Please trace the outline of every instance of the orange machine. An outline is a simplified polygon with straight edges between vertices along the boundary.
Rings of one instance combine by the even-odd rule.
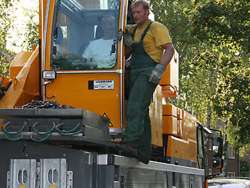
[[[0,101],[0,108],[10,108],[19,107],[37,99],[45,101],[54,101],[59,104],[66,105],[76,108],[89,110],[109,120],[109,134],[117,136],[123,131],[126,126],[126,118],[125,114],[126,108],[126,93],[125,82],[126,62],[123,41],[116,40],[118,31],[125,30],[126,25],[131,22],[128,15],[130,15],[128,5],[132,1],[128,0],[118,0],[114,1],[104,0],[60,0],[56,1],[44,0],[40,0],[40,24],[39,29],[40,35],[40,46],[36,48],[33,52],[21,52],[12,62],[10,68],[10,76],[11,84],[5,94]],[[169,98],[175,98],[178,94],[179,87],[178,70],[179,65],[178,54],[176,51],[171,62],[167,67],[162,79],[154,94],[152,103],[150,107],[150,115],[152,126],[152,143],[155,149],[161,151],[158,157],[162,161],[192,167],[189,172],[192,172],[193,168],[200,169],[206,168],[206,158],[204,152],[204,128],[198,122],[195,117],[181,109],[167,102]],[[109,27],[113,37],[106,44],[102,38],[104,27]],[[113,20],[112,24],[104,26],[101,22],[104,17],[109,18]],[[94,50],[85,50],[92,45]],[[107,52],[108,55],[102,55]]]
[[[38,99],[54,101],[60,104],[78,108],[83,108],[104,116],[110,120],[110,133],[114,135],[120,134],[126,126],[126,120],[125,113],[126,109],[125,86],[125,81],[126,63],[122,41],[117,41],[116,34],[119,30],[124,30],[128,20],[127,15],[128,7],[127,3],[109,5],[108,0],[106,3],[98,5],[98,1],[81,1],[59,1],[61,2],[41,0],[40,5],[40,48],[35,49],[34,52],[22,52],[16,56],[10,66],[10,78],[13,82],[5,95],[0,101],[0,108],[10,108],[22,106],[33,100]],[[169,104],[165,104],[169,97],[173,98],[177,96],[179,87],[178,70],[179,63],[178,58],[178,54],[176,51],[172,60],[168,66],[158,87],[154,95],[154,99],[150,107],[150,115],[152,122],[152,142],[154,146],[164,148],[165,151],[164,156],[179,160],[179,159],[189,161],[196,163],[197,148],[196,135],[196,121],[191,115]],[[114,17],[113,37],[108,48],[111,57],[108,64],[100,58],[107,58],[100,55],[106,46],[97,49],[93,52],[94,58],[88,60],[84,55],[84,51],[93,40],[103,42],[100,40],[102,33],[102,26],[100,21],[104,17]]]

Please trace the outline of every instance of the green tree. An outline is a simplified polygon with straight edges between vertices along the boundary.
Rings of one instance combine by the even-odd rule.
[[[10,8],[13,4],[12,5],[12,0],[0,0],[0,75],[6,75],[8,71],[9,63],[13,56],[13,53],[12,53],[6,49],[6,42],[7,32],[10,27],[11,21],[10,17],[8,13]]]
[[[32,46],[35,45],[33,44],[38,45],[39,38],[38,25],[38,6],[33,10],[23,7],[17,6],[21,4],[20,0],[0,0],[0,64],[1,62],[0,69],[0,75],[4,75],[5,76],[8,74],[8,70],[10,63],[13,58],[15,54],[15,53],[7,49],[7,39],[14,38],[15,40],[15,41],[12,41],[13,45],[14,46],[18,46],[16,40],[17,40],[15,36],[13,37],[11,34],[11,32],[19,31],[19,35],[24,35],[24,39],[21,43],[22,46],[19,46],[20,47],[24,50],[32,50]],[[22,23],[25,25],[25,29],[21,32],[20,29],[15,27],[15,16],[13,16],[13,12],[18,10],[16,9],[23,9],[24,15],[21,15],[27,17],[28,19],[27,23]],[[38,0],[31,1],[33,2],[35,6],[38,5]],[[11,38],[8,38],[10,34]],[[20,40],[21,37],[17,38]],[[11,29],[14,31],[9,31]],[[9,43],[10,45],[10,40]]]
[[[202,122],[207,122],[208,125],[214,125],[217,117],[221,117],[228,121],[228,132],[231,138],[239,144],[249,143],[249,131],[244,131],[249,124],[249,78],[250,24],[250,2],[247,0],[236,0],[238,1],[228,0],[217,1],[203,0],[199,1],[173,0],[166,1],[152,0],[152,6],[157,20],[167,25],[172,35],[174,44],[180,55],[180,95],[176,102],[177,105],[186,109],[197,115]]]
[[[193,33],[196,33],[197,38],[202,41],[214,45],[213,49],[216,49],[219,54],[217,64],[217,85],[216,94],[214,97],[214,108],[217,114],[227,120],[228,125],[227,130],[231,143],[240,146],[250,143],[250,132],[248,126],[250,125],[249,121],[250,113],[249,104],[250,106],[250,68],[249,64],[250,58],[250,40],[249,36],[250,30],[250,14],[249,10],[250,6],[250,1],[241,0],[239,1],[229,1],[211,2],[199,8],[197,13],[193,20]]]
[[[176,103],[180,107],[184,108],[197,116],[201,121],[210,125],[211,120],[215,121],[216,118],[212,110],[212,106],[211,99],[214,94],[216,86],[216,74],[213,73],[216,68],[216,63],[217,57],[209,50],[212,48],[210,44],[203,42],[197,38],[193,31],[193,17],[197,12],[197,7],[201,5],[194,1],[176,1],[172,0],[168,1],[163,1],[153,0],[152,3],[153,10],[157,10],[155,16],[156,20],[159,21],[168,26],[175,46],[180,56],[180,95]]]
[[[25,16],[28,17],[28,21],[26,25],[26,28],[25,39],[22,46],[25,50],[32,50],[32,48],[35,44],[37,46],[39,43],[39,24],[35,18],[38,18],[39,14],[38,10],[38,6],[36,10],[26,10]]]

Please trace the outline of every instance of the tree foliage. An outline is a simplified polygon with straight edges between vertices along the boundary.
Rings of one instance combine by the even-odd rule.
[[[39,16],[38,9],[39,11],[38,4],[38,0],[32,0],[32,2],[29,6],[25,6],[25,4],[30,0],[11,0],[14,2],[13,4],[11,16],[12,18],[11,27],[9,31],[8,32],[8,48],[9,48],[14,51],[18,52],[22,50],[31,51],[33,45],[37,45],[38,44],[39,36],[38,28]]]
[[[3,75],[7,74],[8,69],[10,60],[11,60],[13,53],[6,49],[6,42],[7,32],[10,27],[11,23],[11,21],[10,17],[8,13],[9,8],[12,6],[12,0],[0,0],[0,75]]]
[[[33,10],[35,11],[29,11],[27,14],[28,19],[29,17],[26,27],[27,32],[25,34],[25,39],[23,43],[23,48],[27,50],[32,50],[33,45],[37,46],[39,43],[39,28],[38,24],[34,18],[35,17],[37,17],[39,13],[38,14],[38,10]]]
[[[7,49],[7,39],[8,41],[9,47],[17,47],[21,50],[32,50],[32,45],[38,45],[39,36],[38,29],[38,0],[31,1],[34,5],[34,9],[23,6],[22,2],[19,0],[0,0],[0,64],[1,62],[0,69],[0,75],[7,75],[8,71],[9,65],[15,54],[13,50]],[[23,30],[17,27],[21,24],[16,24],[18,19],[16,18],[20,18],[19,23],[22,22]],[[19,15],[13,14],[17,12],[21,12],[25,15]],[[27,19],[22,19],[24,17]],[[12,34],[16,33],[16,35]]]
[[[194,18],[194,26],[193,30],[201,41],[209,39],[209,41],[219,45],[226,40],[229,41],[233,41],[241,46],[245,53],[250,53],[250,34],[249,36],[250,28],[250,2],[247,0],[239,0],[235,1],[231,0],[232,1],[212,1],[199,8],[197,13]]]
[[[249,69],[250,53],[250,2],[247,0],[220,0],[214,1],[206,0],[194,1],[180,0],[171,0],[165,1],[155,0],[151,0],[152,6],[157,20],[167,25],[172,34],[173,42],[180,55],[180,95],[176,102],[177,105],[186,109],[197,115],[201,121],[209,124],[215,125],[215,120],[219,117],[224,119],[228,125],[227,129],[229,136],[234,143],[238,145],[243,145],[250,142],[250,135],[249,122],[250,113],[249,109],[250,103],[250,74]]]
[[[249,64],[250,56],[250,20],[250,2],[245,0],[240,0],[236,1],[228,1],[210,2],[199,8],[197,13],[193,20],[194,29],[193,30],[199,40],[214,45],[213,49],[217,50],[219,55],[217,61],[217,84],[213,102],[216,113],[228,121],[228,128],[229,138],[231,138],[231,142],[239,146],[250,143],[250,131],[248,127],[250,124],[250,111],[249,107],[250,103],[250,68]]]

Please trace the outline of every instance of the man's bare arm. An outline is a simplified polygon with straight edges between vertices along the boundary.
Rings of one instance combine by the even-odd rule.
[[[170,62],[174,54],[174,48],[172,44],[173,43],[168,43],[163,45],[162,44],[162,48],[164,48],[164,51],[160,59],[160,64],[164,65],[165,69],[166,67]]]
[[[165,49],[160,59],[160,60],[159,64],[156,65],[151,74],[149,78],[149,81],[155,84],[157,84],[159,83],[162,76],[166,68],[166,67],[170,62],[173,56],[174,52],[174,48],[172,44],[173,43],[168,43],[162,46]]]

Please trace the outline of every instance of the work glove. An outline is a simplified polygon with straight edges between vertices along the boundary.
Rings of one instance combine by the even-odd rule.
[[[163,74],[165,69],[164,65],[160,64],[157,64],[154,69],[153,69],[151,74],[149,78],[149,82],[156,84],[157,84],[159,83],[161,78]]]
[[[118,38],[117,36],[118,40],[121,40],[123,36],[123,41],[126,47],[131,47],[134,43],[134,41],[132,37],[131,33],[130,33],[126,30],[125,32],[121,31],[118,32]]]

